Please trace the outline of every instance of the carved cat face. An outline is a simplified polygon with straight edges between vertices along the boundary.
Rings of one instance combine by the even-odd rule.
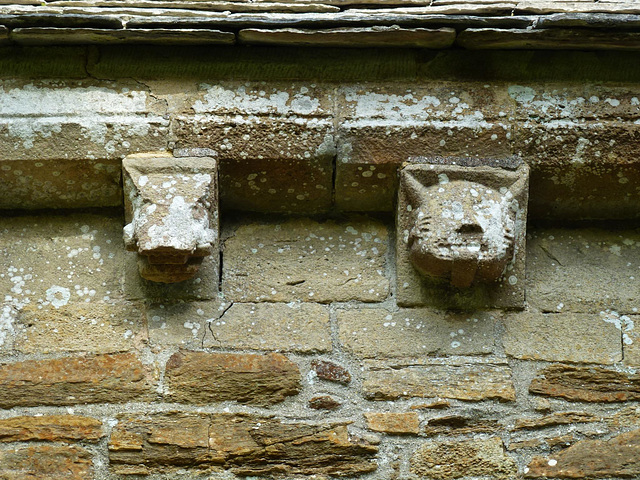
[[[498,280],[513,257],[514,247],[515,212],[517,204],[508,190],[504,189],[502,193],[478,183],[458,180],[445,181],[427,188],[421,192],[420,204],[413,211],[413,224],[408,237],[409,258],[416,269],[423,274],[431,277],[449,279],[455,287],[467,287],[477,280],[493,282]]]

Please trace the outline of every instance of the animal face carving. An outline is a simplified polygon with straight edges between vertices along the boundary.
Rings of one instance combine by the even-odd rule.
[[[501,277],[508,264],[513,260],[514,246],[515,211],[518,206],[512,195],[504,186],[500,191],[475,182],[460,180],[450,181],[443,179],[438,183],[422,190],[419,204],[413,208],[407,242],[410,262],[422,275],[442,279],[449,279],[452,285],[461,288],[470,286],[474,281],[495,282]]]

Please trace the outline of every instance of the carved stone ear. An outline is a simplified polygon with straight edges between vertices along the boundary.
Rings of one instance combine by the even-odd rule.
[[[412,160],[401,169],[397,208],[397,243],[396,247],[398,304],[407,306],[426,305],[450,309],[506,308],[523,308],[524,300],[525,244],[528,191],[528,167],[518,158],[499,160],[420,158]],[[429,229],[420,226],[416,212],[432,217]]]
[[[164,283],[176,283],[192,278],[197,272],[203,258],[219,251],[218,231],[219,227],[218,214],[217,169],[216,161],[212,158],[204,157],[175,158],[169,153],[131,155],[123,160],[123,171],[125,198],[125,218],[127,223],[123,232],[125,248],[138,253],[140,275],[147,280]]]

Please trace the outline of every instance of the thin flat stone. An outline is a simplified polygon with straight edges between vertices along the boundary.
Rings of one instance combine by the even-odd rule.
[[[560,13],[540,16],[537,26],[538,28],[561,27],[578,27],[595,28],[622,29],[635,28],[640,27],[640,15],[624,14],[596,13]]]
[[[261,29],[251,29],[241,30],[238,34],[238,40],[242,43],[279,45],[361,47],[409,47],[438,49],[450,47],[454,43],[456,34],[454,29],[446,28],[434,30],[428,29],[404,29],[397,27],[372,27],[370,28],[343,28],[328,30],[310,30],[288,29],[271,30]]]
[[[10,14],[0,13],[0,24],[11,28],[26,27],[59,27],[90,28],[106,28],[119,29],[123,28],[123,23],[121,19],[116,16],[110,15],[90,15],[68,14],[63,15],[54,13],[24,13]]]
[[[634,1],[630,1],[618,3],[614,3],[574,1],[562,1],[550,0],[546,1],[536,0],[526,0],[518,3],[515,9],[515,13],[529,13],[544,14],[565,12],[569,13],[573,12],[578,13],[594,12],[609,13],[640,13],[640,4]]]
[[[110,45],[117,44],[167,44],[176,45],[235,44],[235,35],[230,32],[224,32],[215,30],[159,29],[117,30],[82,28],[18,28],[11,32],[10,37],[13,42],[24,45],[51,45],[106,44]]]
[[[506,28],[525,28],[532,25],[538,17],[532,16],[481,16],[459,15],[382,13],[377,10],[365,10],[358,13],[349,10],[338,13],[310,13],[292,14],[288,13],[278,14],[257,13],[251,14],[231,14],[217,18],[212,18],[203,16],[186,18],[177,16],[132,16],[127,23],[127,28],[153,28],[167,26],[174,28],[231,28],[258,28],[262,27],[273,28],[297,27],[302,28],[308,27],[313,28],[384,26],[398,25],[404,27],[454,27],[479,28],[499,27]]]
[[[459,15],[510,15],[516,6],[516,2],[503,2],[505,3],[485,4],[466,4],[438,5],[419,6],[402,8],[397,8],[376,9],[376,12],[381,13],[406,14],[436,14]],[[365,13],[369,10],[351,9],[348,12],[357,13]]]
[[[207,1],[189,1],[136,0],[125,2],[128,7],[160,9],[182,9],[212,11],[251,12],[340,12],[340,7],[332,5],[316,3],[258,2],[224,1],[219,2]],[[53,0],[47,3],[58,6],[73,7],[122,7],[124,3],[120,0],[63,0],[57,1]],[[35,5],[41,3],[34,0],[22,0]]]
[[[524,29],[476,29],[470,28],[459,33],[456,42],[459,46],[469,49],[541,49],[564,50],[620,50],[635,51],[640,50],[640,33],[630,32],[629,33],[559,29],[528,30]]]

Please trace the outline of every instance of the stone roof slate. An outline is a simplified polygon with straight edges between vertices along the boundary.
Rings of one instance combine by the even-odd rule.
[[[311,1],[283,0],[277,2],[258,0],[217,1],[212,0],[0,0],[0,44],[43,45],[111,44],[115,43],[200,45],[207,44],[251,44],[353,47],[409,47],[439,49],[457,47],[469,49],[523,49],[640,50],[640,0],[586,0],[564,1],[529,0],[517,1],[483,0],[336,0]]]

